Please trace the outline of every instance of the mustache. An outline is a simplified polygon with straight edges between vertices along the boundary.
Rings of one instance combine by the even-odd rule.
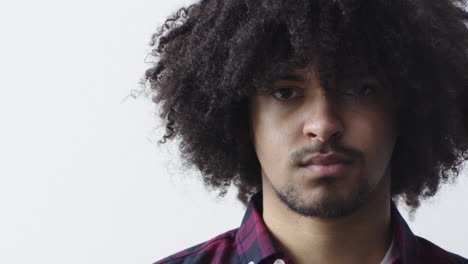
[[[336,142],[314,142],[309,145],[291,153],[289,156],[289,163],[294,166],[299,166],[304,159],[316,153],[326,154],[333,152],[339,153],[348,157],[354,160],[362,159],[363,157],[362,152],[356,149],[349,147],[337,144]]]

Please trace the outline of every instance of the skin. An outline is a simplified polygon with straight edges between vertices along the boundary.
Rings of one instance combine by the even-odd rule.
[[[321,86],[316,64],[312,64],[303,69],[296,69],[292,71],[305,80],[288,80],[282,79],[275,81],[272,88],[275,93],[260,93],[250,98],[250,117],[252,138],[256,152],[262,168],[263,214],[264,221],[274,238],[290,259],[297,263],[343,263],[378,264],[383,258],[392,240],[390,226],[390,187],[391,171],[390,162],[397,135],[392,97],[373,76],[365,75],[361,79],[365,86],[353,85],[357,83],[331,80],[332,91],[326,92]],[[300,168],[299,163],[311,155],[319,152],[324,153],[337,152],[345,155],[352,161],[338,177],[322,177],[319,173]],[[339,91],[337,87],[351,87]]]

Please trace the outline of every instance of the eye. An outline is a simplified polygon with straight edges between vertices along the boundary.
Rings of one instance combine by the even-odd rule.
[[[368,96],[375,93],[377,89],[376,85],[368,81],[360,80],[356,80],[354,81],[350,81],[346,87],[350,87],[346,89],[345,90],[345,95],[354,96]]]
[[[297,97],[298,97],[298,92],[296,87],[281,87],[283,88],[274,89],[271,93],[271,94],[276,100],[283,101],[289,101]]]

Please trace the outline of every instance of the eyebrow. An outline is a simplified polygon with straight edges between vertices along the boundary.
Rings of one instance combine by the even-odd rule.
[[[290,72],[284,74],[279,76],[276,80],[277,81],[281,81],[285,80],[289,81],[304,82],[306,81],[306,78],[302,75],[298,73]]]

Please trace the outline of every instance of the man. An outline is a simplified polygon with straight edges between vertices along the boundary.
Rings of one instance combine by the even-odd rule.
[[[468,62],[468,13],[463,9],[466,1],[352,0],[204,0],[177,11],[153,37],[155,65],[146,72],[146,79],[155,93],[153,100],[162,106],[160,115],[166,123],[166,133],[160,143],[179,136],[182,158],[200,169],[205,184],[219,189],[222,196],[232,183],[238,188],[238,199],[248,206],[241,227],[156,262],[168,264],[185,263],[300,263],[358,263],[362,264],[431,263],[468,263],[466,259],[442,249],[430,242],[413,234],[397,210],[395,203],[399,198],[416,211],[421,199],[435,195],[441,183],[458,176],[461,164],[468,157],[466,104],[463,99],[467,92]]]

